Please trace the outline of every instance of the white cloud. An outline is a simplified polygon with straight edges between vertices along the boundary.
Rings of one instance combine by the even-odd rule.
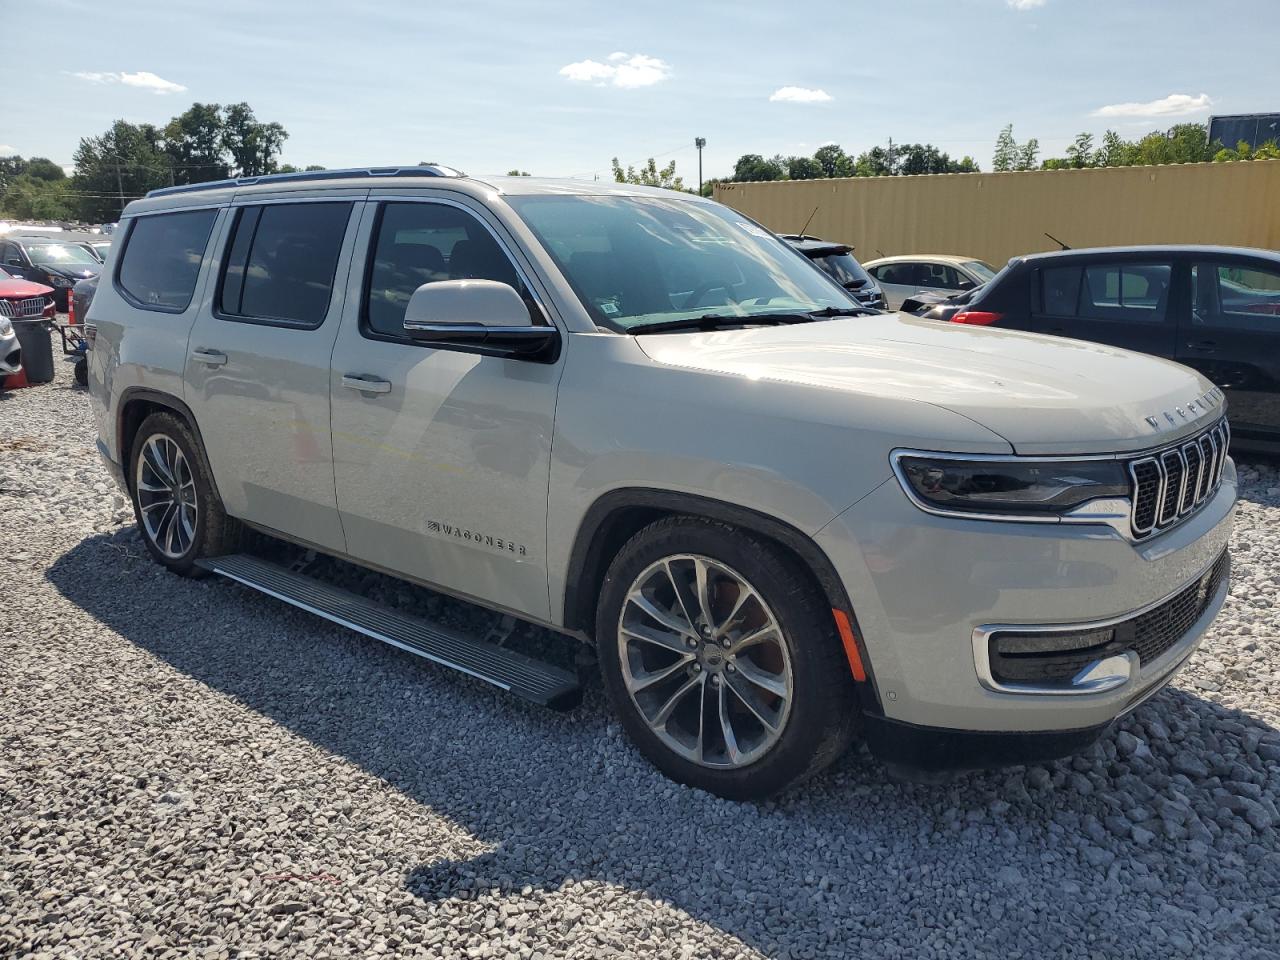
[[[768,99],[772,102],[793,102],[802,103],[825,102],[834,99],[822,89],[815,89],[792,86],[785,86],[775,91]]]
[[[598,86],[613,86],[623,88],[636,88],[654,85],[669,78],[673,68],[663,60],[642,54],[631,54],[616,50],[607,57],[608,63],[587,59],[566,65],[559,70],[559,74],[572,81],[593,83]]]
[[[1044,6],[1047,0],[1006,0],[1008,7],[1016,11],[1023,12],[1038,8]]]
[[[159,95],[183,92],[187,90],[185,86],[166,80],[151,72],[141,71],[135,73],[121,72],[74,72],[74,76],[93,83],[106,84],[116,83],[148,90]]]
[[[18,153],[17,149],[11,146],[0,144],[0,156],[10,156],[15,155]]]
[[[1195,113],[1209,108],[1214,101],[1206,94],[1202,93],[1196,97],[1186,94],[1171,94],[1164,98],[1146,102],[1131,102],[1107,105],[1094,110],[1092,116],[1113,118],[1120,117],[1132,117],[1139,118],[1180,116]]]

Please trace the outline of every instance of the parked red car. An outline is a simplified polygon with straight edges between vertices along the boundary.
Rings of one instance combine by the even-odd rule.
[[[54,289],[48,286],[23,279],[0,267],[0,316],[12,319],[55,319]]]

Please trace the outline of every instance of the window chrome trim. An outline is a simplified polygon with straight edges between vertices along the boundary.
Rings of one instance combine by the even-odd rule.
[[[1079,673],[1073,682],[1085,680],[1080,686],[1055,687],[1030,684],[1001,684],[991,672],[989,651],[991,635],[1005,632],[1026,633],[1070,633],[1105,629],[1143,615],[1167,603],[1206,576],[1221,559],[1220,553],[1194,576],[1158,600],[1120,615],[1099,620],[1048,624],[986,624],[976,627],[972,634],[972,647],[978,680],[983,688],[995,693],[1028,695],[1075,696],[1104,693],[1119,688],[1135,678],[1141,682],[1142,676],[1138,671],[1139,661],[1135,651],[1125,651],[1123,655],[1132,658],[1129,675],[1117,680],[1118,673],[1102,677],[1085,676],[1106,660],[1113,659],[1116,655],[1091,664]],[[1192,627],[1161,655],[1178,650],[1197,624],[1208,614],[1216,617],[1230,588],[1230,577],[1227,576]],[[1179,665],[1189,657],[1190,650],[1179,658]]]

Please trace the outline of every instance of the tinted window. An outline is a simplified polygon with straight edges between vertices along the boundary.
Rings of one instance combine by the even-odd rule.
[[[348,203],[313,202],[246,207],[240,211],[230,244],[219,296],[219,310],[224,314],[240,318],[290,322],[311,327],[320,326],[328,310],[338,259],[352,204]]]
[[[1236,263],[1209,262],[1194,265],[1192,269],[1193,295],[1193,319],[1196,324],[1245,330],[1280,331],[1280,269],[1268,269]]]
[[[376,235],[366,297],[365,320],[368,328],[379,334],[404,337],[403,320],[410,297],[423,284],[453,279],[488,279],[511,285],[524,295],[524,290],[514,266],[492,235],[474,216],[456,207],[435,203],[388,203],[383,206]]]
[[[1168,264],[1109,264],[1085,267],[1079,307],[1077,313],[1091,319],[1162,323],[1166,314],[1168,294],[1172,269]]]
[[[1082,267],[1058,267],[1041,270],[1043,311],[1047,314],[1058,316],[1076,316],[1081,284]]]
[[[948,289],[959,289],[959,282],[955,269],[947,265],[932,263],[921,263],[916,265],[916,275],[915,284],[925,288]]]
[[[205,248],[216,216],[216,209],[144,216],[136,219],[127,239],[118,271],[119,286],[141,305],[179,311],[188,307],[193,294]]]

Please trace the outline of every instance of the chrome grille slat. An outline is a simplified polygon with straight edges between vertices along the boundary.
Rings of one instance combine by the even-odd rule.
[[[43,297],[34,297],[20,300],[7,299],[0,299],[0,316],[10,318],[39,317],[47,307],[47,300]]]
[[[1135,537],[1143,538],[1168,529],[1193,512],[1219,488],[1224,470],[1230,438],[1227,422],[1224,418],[1200,434],[1179,444],[1160,449],[1129,461],[1128,469],[1132,484],[1131,499],[1131,527]]]

